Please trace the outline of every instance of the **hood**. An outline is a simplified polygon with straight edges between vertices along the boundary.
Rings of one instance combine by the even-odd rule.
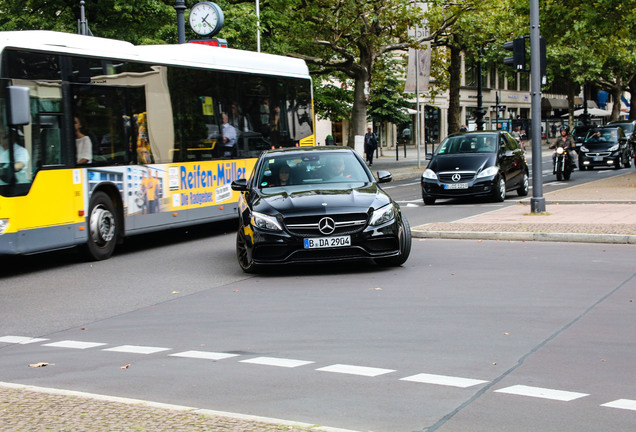
[[[294,215],[360,212],[367,212],[370,207],[376,209],[392,201],[375,183],[340,183],[326,186],[316,185],[309,185],[271,188],[265,191],[261,190],[260,196],[254,203],[254,210],[260,212],[268,214],[283,213],[287,216]]]
[[[429,165],[430,169],[437,173],[442,172],[469,171],[479,172],[485,168],[496,165],[496,154],[492,153],[482,153],[478,154],[463,154],[441,155],[435,156]]]
[[[601,142],[587,141],[582,144],[582,145],[591,151],[600,151],[607,150],[612,147],[617,145],[619,143],[617,142]]]

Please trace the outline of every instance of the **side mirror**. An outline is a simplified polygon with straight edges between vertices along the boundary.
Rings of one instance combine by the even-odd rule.
[[[377,174],[378,179],[378,183],[384,183],[391,182],[392,180],[392,176],[390,172],[386,171],[378,171]]]
[[[234,191],[239,191],[243,192],[248,190],[248,188],[247,179],[240,179],[233,181],[231,184],[231,189]]]
[[[425,158],[427,160],[432,160],[433,154],[431,153],[426,153]]]
[[[6,89],[6,96],[8,101],[7,112],[7,122],[9,126],[20,126],[29,124],[31,120],[30,117],[30,105],[29,88],[21,86],[8,86]]]

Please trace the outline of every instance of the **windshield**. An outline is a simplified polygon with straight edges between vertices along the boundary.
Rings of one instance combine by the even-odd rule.
[[[371,180],[359,160],[350,152],[329,152],[318,151],[302,153],[292,152],[266,157],[258,176],[258,183],[261,188],[290,186],[310,184],[335,183],[367,182]]]
[[[437,151],[437,155],[473,153],[495,153],[497,149],[496,134],[468,134],[464,135],[456,136],[446,138],[441,144]]]
[[[586,143],[602,143],[606,142],[608,143],[612,142],[613,143],[618,142],[618,132],[616,128],[601,128],[590,130],[585,140]]]

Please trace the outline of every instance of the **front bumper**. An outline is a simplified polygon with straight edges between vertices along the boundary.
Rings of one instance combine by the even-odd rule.
[[[484,196],[489,195],[493,192],[495,185],[495,177],[486,177],[482,178],[474,179],[464,183],[459,183],[467,186],[458,189],[457,183],[447,183],[437,180],[422,178],[421,183],[422,193],[423,197],[440,198],[466,197],[477,196]]]
[[[304,239],[312,236],[301,236],[292,234],[286,231],[280,232],[274,232],[253,228],[253,240],[248,238],[248,244],[254,264],[263,265],[321,262],[329,262],[345,260],[353,260],[385,258],[399,255],[401,238],[403,235],[400,222],[397,218],[392,221],[377,227],[368,227],[358,232],[350,233],[352,245],[344,247],[309,249],[304,249]]]
[[[620,165],[620,160],[621,160],[619,152],[581,152],[579,159],[579,167],[615,167]]]

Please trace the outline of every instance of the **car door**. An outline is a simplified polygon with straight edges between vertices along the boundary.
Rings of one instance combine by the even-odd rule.
[[[522,158],[523,151],[517,141],[508,134],[502,133],[499,138],[499,153],[498,155],[500,168],[506,179],[506,188],[511,189],[517,186],[521,180],[522,176],[521,176],[523,167]]]

